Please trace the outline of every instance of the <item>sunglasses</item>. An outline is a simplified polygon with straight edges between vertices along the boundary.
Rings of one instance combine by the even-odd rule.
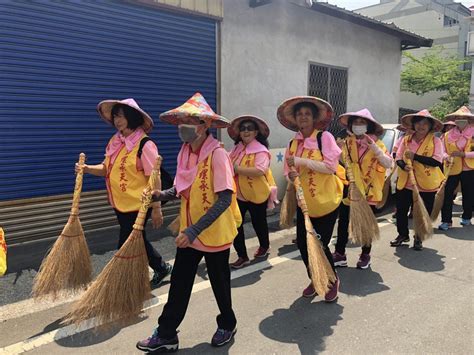
[[[256,127],[254,125],[250,124],[245,124],[241,126],[240,125],[239,131],[242,132],[247,131],[251,132],[252,131],[256,131]]]

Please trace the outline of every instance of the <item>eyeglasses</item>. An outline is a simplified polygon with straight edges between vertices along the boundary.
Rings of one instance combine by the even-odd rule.
[[[249,132],[257,130],[256,129],[256,127],[252,125],[242,125],[239,129],[240,132],[249,131]]]

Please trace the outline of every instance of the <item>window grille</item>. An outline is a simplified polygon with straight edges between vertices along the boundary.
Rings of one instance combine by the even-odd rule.
[[[331,104],[334,109],[334,114],[336,118],[347,110],[347,98],[348,70],[345,68],[337,68],[329,66],[317,64],[310,64],[309,69],[309,76],[308,95],[318,97],[327,101]],[[335,137],[340,136],[344,130],[334,119],[329,126],[329,130]]]

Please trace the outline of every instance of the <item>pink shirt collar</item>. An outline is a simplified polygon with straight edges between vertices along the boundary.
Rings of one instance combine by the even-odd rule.
[[[197,172],[198,164],[203,161],[216,149],[220,147],[220,143],[210,134],[203,143],[199,152],[199,156],[197,160],[190,164],[190,155],[192,152],[190,144],[183,144],[177,158],[177,171],[175,181],[175,186],[178,194],[179,194],[189,188],[195,179]]]
[[[230,153],[231,160],[234,161],[242,156],[246,154],[256,154],[262,152],[268,153],[269,155],[269,150],[262,144],[255,139],[246,146],[241,142],[240,142],[236,145],[234,147]]]
[[[468,126],[461,132],[458,127],[455,127],[448,132],[448,141],[452,143],[457,141],[461,138],[468,140],[474,135],[474,127],[472,126]]]
[[[126,137],[124,137],[119,131],[113,136],[111,141],[107,147],[105,155],[107,156],[111,156],[118,152],[122,148],[124,144],[128,152],[132,151],[136,145],[141,139],[144,133],[143,128],[137,128],[133,133]]]
[[[314,132],[314,130],[309,137],[305,138],[302,134],[302,133],[298,131],[295,136],[294,139],[298,140],[299,141],[303,141],[303,148],[306,149],[313,150],[318,149],[317,141],[316,136],[314,138],[312,137]]]

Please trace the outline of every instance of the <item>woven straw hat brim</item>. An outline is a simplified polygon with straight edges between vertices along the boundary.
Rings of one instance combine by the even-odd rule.
[[[137,107],[130,105],[126,103],[121,100],[105,100],[100,102],[97,106],[97,110],[102,119],[112,126],[114,125],[111,113],[113,107],[117,104],[121,104],[126,105],[136,110],[141,113],[144,119],[144,123],[141,128],[147,133],[151,131],[154,125],[153,120],[150,115],[143,110],[137,106]]]
[[[267,139],[270,133],[270,129],[264,120],[256,116],[250,115],[243,115],[234,119],[230,122],[230,126],[227,129],[229,135],[231,139],[235,141],[239,136],[240,132],[239,127],[241,122],[249,120],[253,122],[257,125],[259,132]]]
[[[302,102],[306,102],[314,104],[319,110],[319,115],[316,121],[315,128],[318,129],[323,130],[327,129],[333,118],[334,111],[331,105],[326,101],[322,99],[316,97],[310,96],[297,96],[286,100],[280,105],[277,111],[277,117],[281,124],[285,127],[291,130],[296,132],[298,131],[298,127],[293,113],[293,109],[295,105]]]

